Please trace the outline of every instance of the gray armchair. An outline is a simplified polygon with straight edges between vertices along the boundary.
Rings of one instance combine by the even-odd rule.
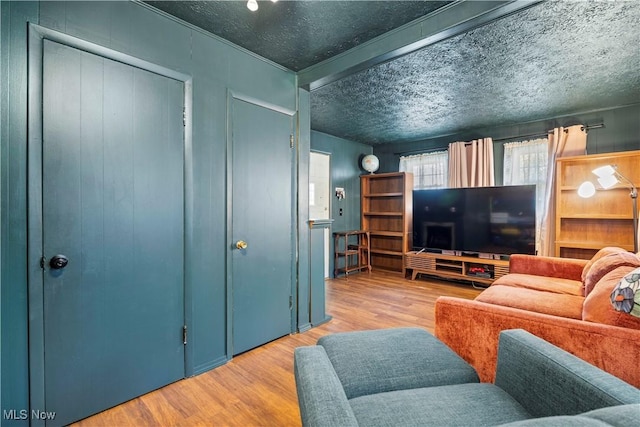
[[[405,376],[415,367],[417,376],[435,378],[426,372],[431,364],[418,360],[421,351],[427,359],[431,356],[428,347],[434,344],[430,341],[408,343],[419,349],[410,360],[400,354],[392,361],[389,356],[395,350],[391,347],[382,358],[371,352],[370,339],[351,339],[347,333],[334,341],[321,339],[318,346],[302,347],[295,349],[295,377],[303,425],[308,427],[365,426],[456,425],[460,426],[521,425],[638,425],[640,418],[640,390],[523,330],[511,330],[501,332],[495,384],[479,383],[473,375],[450,372],[451,383],[443,382],[442,375],[434,372],[437,383],[429,384],[431,379],[415,384]],[[369,385],[364,389],[354,384],[354,372],[366,372],[365,380]],[[458,357],[454,354],[435,349],[440,357]],[[357,354],[357,358],[335,357],[345,352]],[[386,385],[378,390],[375,385],[376,376]],[[432,369],[442,371],[442,364]],[[368,331],[370,337],[378,331]],[[393,367],[402,365],[398,371]]]

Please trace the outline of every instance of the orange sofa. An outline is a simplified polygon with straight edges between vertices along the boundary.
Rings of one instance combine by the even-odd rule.
[[[446,297],[437,298],[435,312],[435,335],[475,368],[483,382],[494,381],[499,331],[520,327],[639,388],[640,386],[640,318],[614,310],[609,295],[623,277],[640,266],[640,254],[633,254],[618,248],[608,247],[601,250],[590,260],[583,260],[523,255],[511,255],[508,274],[498,279],[474,300]]]

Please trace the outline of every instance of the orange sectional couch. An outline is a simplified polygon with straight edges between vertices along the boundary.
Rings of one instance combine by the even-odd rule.
[[[499,331],[517,328],[525,329],[635,386],[640,388],[640,318],[614,310],[610,300],[610,294],[621,279],[640,266],[640,254],[633,254],[619,248],[609,247],[601,249],[591,260],[515,255],[510,256],[510,273],[498,279],[474,300],[440,296],[436,302],[436,314],[435,335],[476,368],[482,382],[494,381]]]

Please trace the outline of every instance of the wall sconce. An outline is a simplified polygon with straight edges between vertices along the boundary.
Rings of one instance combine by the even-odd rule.
[[[637,202],[638,192],[636,187],[633,182],[619,172],[615,165],[607,165],[597,168],[592,171],[598,177],[597,180],[601,187],[606,190],[621,182],[625,184],[630,190],[630,196],[632,200],[633,212],[634,247],[634,252],[638,253],[638,209]],[[581,184],[578,189],[578,195],[583,198],[589,198],[596,194],[596,189],[594,185],[591,181],[586,181]]]

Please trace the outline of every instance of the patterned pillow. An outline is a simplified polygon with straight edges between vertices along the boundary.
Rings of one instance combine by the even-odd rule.
[[[610,297],[613,306],[615,310],[627,313],[640,318],[640,268],[636,268],[636,269],[625,275],[618,283],[613,290]]]

